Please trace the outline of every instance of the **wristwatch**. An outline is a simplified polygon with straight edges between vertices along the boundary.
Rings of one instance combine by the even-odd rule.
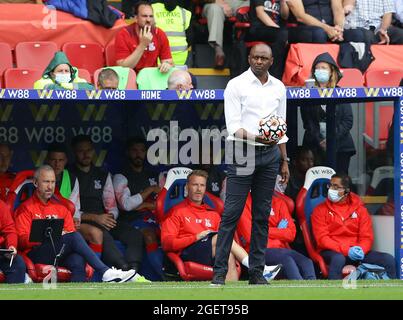
[[[286,157],[284,158],[282,158],[281,161],[284,162],[290,162],[290,158]]]

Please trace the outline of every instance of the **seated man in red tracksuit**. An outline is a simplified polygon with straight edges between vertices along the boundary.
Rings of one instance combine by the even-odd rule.
[[[272,206],[269,218],[269,229],[267,247],[265,253],[265,263],[268,265],[277,264],[281,264],[285,278],[293,280],[312,280],[316,279],[315,271],[312,261],[305,256],[290,248],[289,244],[294,240],[296,232],[295,225],[288,210],[286,203],[280,197],[272,197]],[[249,252],[251,225],[251,209],[252,201],[249,193],[242,215],[238,224],[237,231],[239,235],[242,246]]]
[[[328,198],[314,209],[311,219],[313,234],[321,254],[329,266],[329,279],[342,279],[342,270],[345,264],[351,264],[356,265],[361,262],[379,265],[384,267],[387,273],[390,278],[396,278],[396,273],[395,260],[390,254],[372,251],[373,237],[372,222],[368,212],[358,195],[351,192],[351,181],[350,177],[344,174],[334,174],[331,178],[329,186]]]
[[[208,176],[207,172],[200,170],[194,170],[188,175],[186,188],[188,192],[188,196],[184,201],[172,208],[167,217],[162,224],[161,229],[161,238],[162,246],[165,251],[178,252],[183,260],[213,266],[215,254],[218,228],[221,219],[219,214],[211,208],[202,202],[205,193]],[[247,252],[233,240],[233,242],[228,263],[228,271],[226,280],[231,281],[235,281],[239,279],[236,267],[235,260],[241,262],[245,267],[249,267]],[[270,280],[278,273],[279,266],[266,266],[264,270],[264,276]]]
[[[136,277],[140,277],[134,270],[124,271],[117,269],[110,269],[103,263],[89,247],[83,238],[80,233],[76,232],[72,215],[54,196],[56,178],[53,168],[48,165],[43,165],[36,170],[34,177],[34,182],[36,189],[34,195],[19,206],[16,212],[16,227],[19,239],[18,238],[19,249],[27,252],[28,257],[35,263],[49,264],[52,265],[55,258],[55,254],[50,239],[41,243],[33,243],[29,241],[32,220],[37,219],[64,219],[64,223],[61,240],[55,242],[55,248],[57,253],[65,246],[64,251],[60,259],[60,266],[67,267],[72,273],[71,282],[81,282],[86,280],[86,276],[85,267],[87,263],[102,275],[102,281],[107,282],[117,282],[136,281]]]

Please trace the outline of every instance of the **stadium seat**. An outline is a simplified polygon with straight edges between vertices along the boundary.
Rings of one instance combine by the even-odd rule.
[[[306,247],[310,258],[319,265],[323,278],[328,278],[328,269],[324,260],[317,250],[315,240],[312,234],[311,225],[311,216],[314,208],[325,200],[327,196],[327,185],[330,181],[331,176],[336,172],[332,168],[320,166],[309,168],[305,177],[305,182],[303,187],[297,195],[296,204],[296,211]]]
[[[367,87],[392,87],[399,86],[400,82],[403,77],[403,66],[399,69],[393,68],[389,69],[383,68],[385,69],[374,69],[368,70],[365,74],[365,83]]]
[[[22,171],[17,174],[10,188],[7,199],[7,203],[11,209],[14,216],[16,210],[21,203],[33,195],[35,188],[33,181],[34,170],[26,170],[26,171]],[[22,252],[21,254],[27,267],[28,274],[34,282],[42,282],[45,277],[47,276],[51,269],[51,265],[41,264],[34,264],[27,255],[27,252]],[[61,267],[57,267],[57,278],[59,282],[68,282],[71,277],[71,273],[67,268]],[[75,209],[75,207],[73,203],[67,199],[63,198],[58,192],[55,192],[54,198],[62,204],[66,206],[73,216]],[[86,269],[86,273],[88,281],[92,277],[94,270],[87,263]]]
[[[305,80],[311,77],[311,70],[312,64],[315,58],[320,54],[327,52],[337,61],[337,57],[339,52],[339,45],[335,44],[322,44],[300,43],[292,44],[291,43],[286,62],[285,68],[282,80],[286,86],[295,86],[300,87],[305,85]]]
[[[79,68],[78,71],[78,76],[83,79],[87,81],[88,83],[92,83],[92,78],[90,72],[88,70],[81,68]]]
[[[403,49],[403,45],[385,45],[371,44],[371,51],[375,59],[369,66],[366,71],[376,70],[383,69],[393,69],[399,66],[402,66]]]
[[[115,44],[114,42],[110,42],[105,48],[105,53],[106,65],[109,66],[116,66],[115,49]]]
[[[5,70],[13,67],[12,54],[11,48],[9,44],[8,43],[0,42],[0,78]]]
[[[185,187],[188,174],[193,170],[183,167],[169,169],[167,176],[165,185],[159,193],[156,202],[156,216],[159,223],[161,224],[168,214],[170,209],[184,200],[185,196]],[[175,265],[181,278],[186,281],[201,280],[211,280],[213,276],[213,267],[189,261],[184,262],[176,252],[166,252],[167,256]],[[207,192],[203,201],[216,210],[220,215],[223,211],[224,207],[222,201],[217,197]],[[239,265],[239,272],[241,271]]]
[[[19,68],[30,68],[39,70],[43,72],[46,68],[54,56],[54,55],[58,50],[56,43],[49,41],[40,41],[36,42],[21,42],[17,44],[15,48],[16,62],[16,66]]]
[[[151,67],[149,68],[145,68],[141,69],[137,75],[137,85],[139,90],[163,90],[167,89],[168,85],[168,79],[170,75],[176,68],[172,68],[166,73],[161,73],[157,67]]]
[[[130,68],[123,67],[117,66],[111,66],[113,67],[108,67],[116,71],[119,76],[119,85],[118,89],[121,90],[127,89],[130,90],[137,90],[136,74],[134,70]],[[97,69],[94,73],[94,84],[97,89],[98,89],[98,77],[103,68],[99,68],[101,69]],[[127,80],[126,79],[126,75],[125,77],[124,73],[126,69],[128,72],[127,82],[124,84],[122,80],[123,79]]]
[[[62,50],[67,56],[69,60],[72,65],[78,68],[83,68],[88,70],[92,74],[98,69],[105,66],[105,60],[102,46],[96,43],[84,43],[72,42],[68,42],[63,45]]]
[[[35,81],[39,80],[42,76],[42,71],[33,69],[19,68],[14,68],[10,69],[7,69],[4,74],[4,88],[23,89],[32,89]]]
[[[341,73],[342,72],[343,76],[339,82],[338,81],[338,86],[343,87],[362,87],[364,86],[364,82],[363,75],[359,69],[351,68],[346,68],[344,69],[340,69]]]

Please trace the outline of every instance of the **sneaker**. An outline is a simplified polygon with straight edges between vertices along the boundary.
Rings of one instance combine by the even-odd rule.
[[[120,269],[116,269],[112,267],[112,268],[106,270],[102,277],[102,281],[105,282],[114,282],[121,283],[126,282],[130,280],[136,275],[136,271],[134,270],[123,271]]]
[[[225,276],[220,274],[214,274],[213,278],[210,284],[210,286],[221,286],[225,285]]]
[[[249,284],[252,285],[265,285],[269,284],[267,280],[265,279],[261,273],[252,273],[250,274],[249,275]]]
[[[147,279],[143,276],[142,276],[138,273],[137,273],[128,281],[132,282],[143,283],[150,283],[153,282]]]
[[[280,263],[279,265],[269,266],[265,266],[263,273],[263,277],[268,281],[270,281],[274,279],[277,275],[281,269],[282,267],[282,265]]]

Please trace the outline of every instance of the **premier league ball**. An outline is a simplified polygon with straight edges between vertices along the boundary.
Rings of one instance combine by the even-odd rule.
[[[282,117],[272,114],[260,120],[259,125],[259,134],[264,137],[265,140],[272,142],[278,142],[286,133],[287,129],[287,125],[285,121]]]

